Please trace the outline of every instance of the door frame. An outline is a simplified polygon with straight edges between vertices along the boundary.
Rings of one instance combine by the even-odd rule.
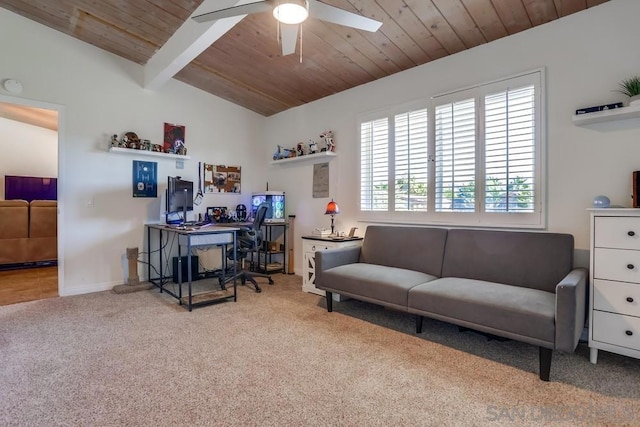
[[[58,275],[58,295],[61,296],[65,295],[64,288],[64,223],[64,188],[63,184],[65,180],[64,173],[65,169],[64,167],[65,119],[64,121],[65,110],[63,105],[4,95],[0,94],[0,102],[14,104],[26,107],[30,107],[57,111],[58,115],[57,146],[58,159],[57,182],[57,223]]]

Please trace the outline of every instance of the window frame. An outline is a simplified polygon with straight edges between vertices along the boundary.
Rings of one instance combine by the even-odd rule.
[[[418,100],[391,108],[360,114],[358,118],[358,220],[365,222],[395,223],[498,228],[545,228],[547,220],[546,179],[546,147],[547,143],[546,124],[546,95],[545,68],[539,68],[480,84],[459,89],[436,95],[428,99]],[[484,207],[485,187],[485,134],[484,100],[486,96],[511,88],[515,89],[528,84],[534,84],[535,121],[534,128],[534,179],[535,191],[533,212],[479,212],[478,207]],[[471,98],[470,93],[474,96],[476,107],[476,142],[475,146],[476,212],[435,212],[436,176],[435,112],[436,106],[459,100]],[[420,108],[427,108],[428,148],[429,157],[428,168],[428,190],[427,211],[395,211],[395,184],[395,163],[394,154],[395,150],[394,119],[396,114],[404,114]],[[362,190],[361,171],[361,127],[363,123],[386,117],[389,125],[388,207],[386,211],[362,211],[360,204],[360,195]]]

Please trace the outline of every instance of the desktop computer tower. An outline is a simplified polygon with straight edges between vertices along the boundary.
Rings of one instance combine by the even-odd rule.
[[[192,281],[195,281],[199,279],[199,265],[198,256],[191,256],[192,270]],[[188,282],[188,258],[185,256],[181,257],[182,273],[182,282],[184,283]],[[173,282],[178,284],[178,257],[173,257],[172,262]]]

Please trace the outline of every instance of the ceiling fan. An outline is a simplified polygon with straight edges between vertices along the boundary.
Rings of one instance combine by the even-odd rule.
[[[278,22],[278,37],[282,47],[282,56],[295,53],[300,25],[309,17],[318,19],[328,22],[367,31],[374,32],[378,30],[383,23],[324,3],[317,0],[264,0],[213,11],[195,16],[191,18],[200,23],[226,18],[270,11]]]

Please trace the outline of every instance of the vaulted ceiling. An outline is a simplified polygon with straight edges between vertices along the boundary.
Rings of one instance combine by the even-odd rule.
[[[282,56],[278,43],[276,21],[269,12],[249,15],[235,24],[234,20],[197,24],[190,16],[241,3],[230,0],[0,0],[1,7],[142,65],[152,76],[146,84],[152,88],[154,83],[171,77],[264,115],[268,116],[419,65],[546,23],[603,3],[609,0],[321,0],[325,3],[381,21],[383,26],[374,34],[310,18],[302,24],[302,63],[299,50],[295,55]],[[176,59],[208,37],[213,43],[200,48],[194,58],[183,59],[184,66],[175,67]],[[199,31],[192,44],[181,46],[174,34],[184,34]]]

